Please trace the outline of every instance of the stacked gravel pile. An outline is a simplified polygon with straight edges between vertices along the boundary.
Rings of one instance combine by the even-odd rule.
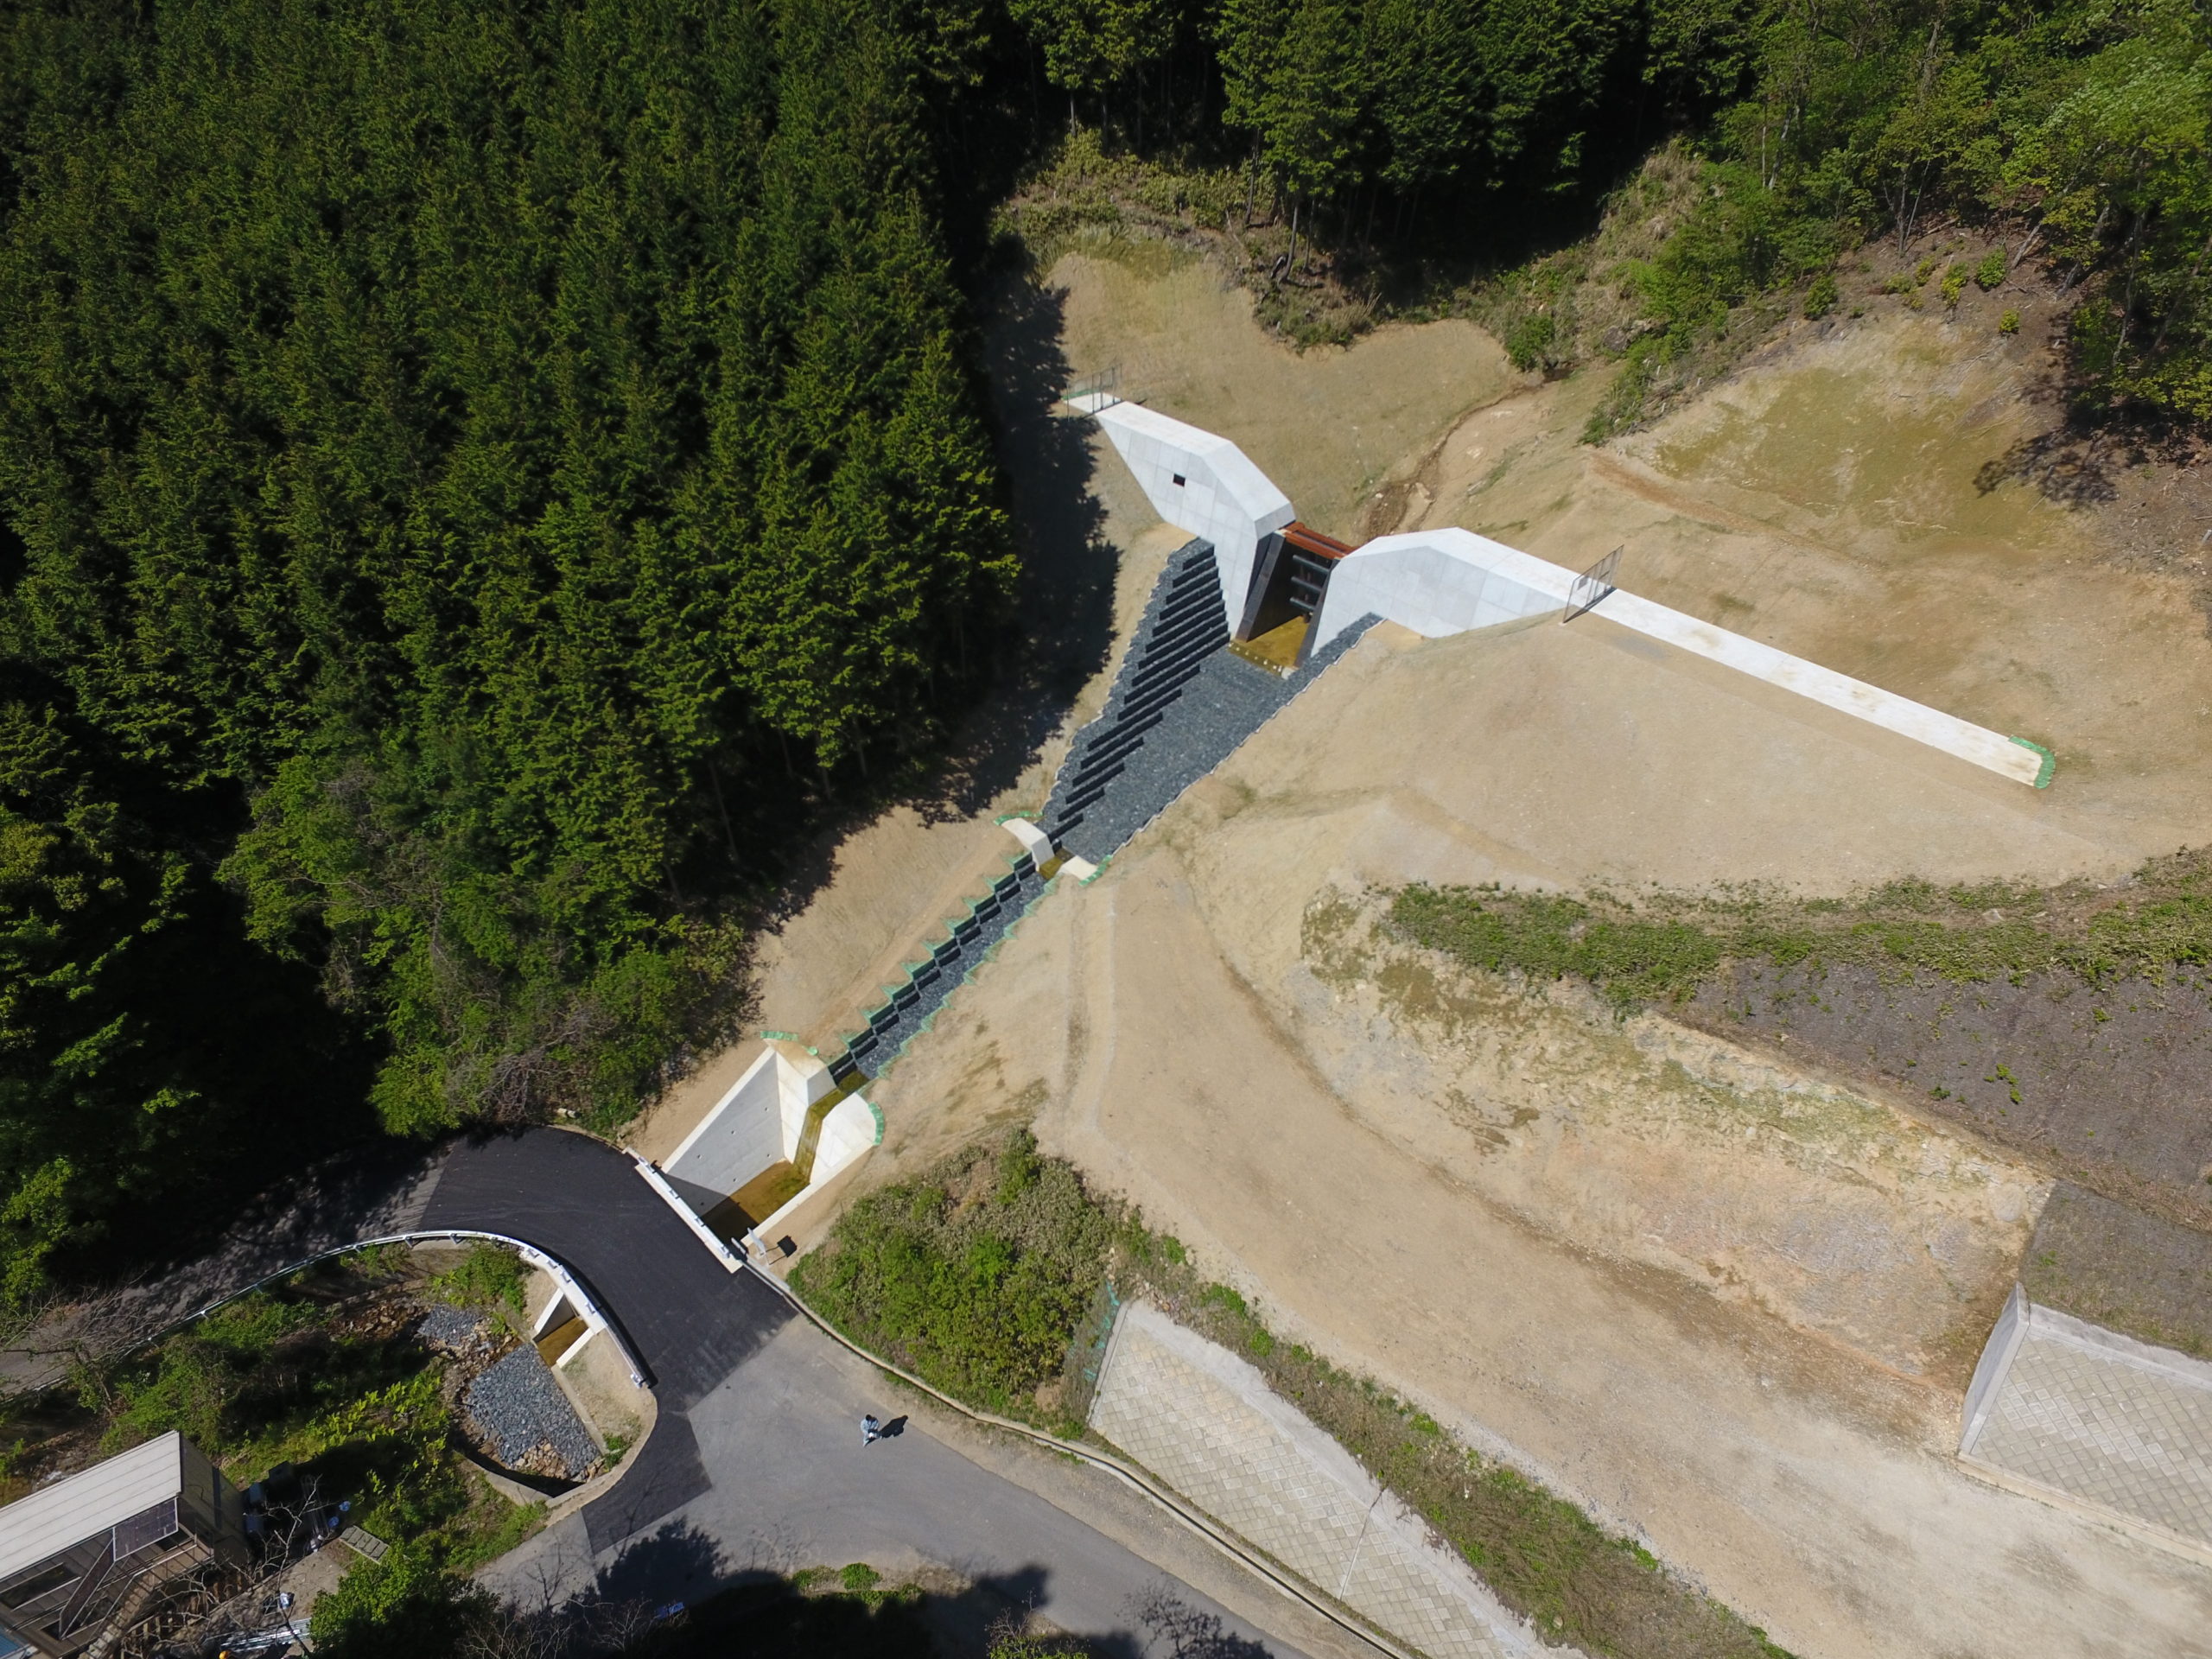
[[[461,1358],[490,1348],[493,1339],[491,1322],[483,1313],[442,1303],[432,1306],[416,1328],[417,1336],[428,1345],[439,1351]]]
[[[550,1371],[532,1347],[520,1347],[481,1372],[466,1389],[462,1402],[481,1440],[499,1464],[512,1469],[569,1480],[582,1478],[598,1459],[599,1451]]]

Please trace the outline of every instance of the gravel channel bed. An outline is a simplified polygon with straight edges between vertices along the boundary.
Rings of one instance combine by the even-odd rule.
[[[535,1349],[524,1345],[493,1364],[468,1384],[463,1402],[472,1420],[491,1442],[495,1459],[510,1468],[522,1468],[533,1452],[543,1446],[549,1456],[544,1471],[574,1480],[582,1477],[598,1459],[598,1449],[550,1370]]]
[[[458,1355],[489,1341],[490,1322],[481,1313],[442,1303],[432,1305],[416,1327],[417,1334],[428,1345]]]

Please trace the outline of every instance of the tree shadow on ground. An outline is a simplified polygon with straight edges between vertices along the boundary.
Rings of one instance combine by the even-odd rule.
[[[2008,483],[2024,483],[2054,503],[2075,508],[2109,505],[2119,499],[2122,475],[2152,464],[2187,467],[2203,455],[2203,437],[2200,428],[2139,410],[2093,403],[2091,390],[2061,352],[2058,360],[2023,393],[2023,401],[2053,411],[2045,429],[2024,435],[1976,471],[1975,486],[1984,497]]]
[[[1043,1635],[1052,1652],[1090,1659],[1269,1659],[1270,1648],[1227,1629],[1219,1615],[1191,1605],[1166,1580],[1131,1599],[1116,1630],[1061,1635],[1035,1617],[1045,1596],[1051,1569],[1033,1564],[1008,1572],[980,1575],[957,1591],[900,1589],[806,1594],[791,1575],[755,1567],[672,1616],[664,1600],[652,1629],[621,1649],[634,1659],[790,1659],[831,1653],[856,1659],[983,1659],[995,1643],[1026,1632]],[[634,1550],[643,1571],[625,1573],[632,1551],[606,1573],[589,1606],[639,1606],[665,1591],[674,1568],[704,1569],[699,1538],[672,1525]]]
[[[1012,786],[1035,760],[1084,685],[1107,662],[1112,643],[1117,553],[1104,537],[1104,509],[1093,495],[1092,423],[1055,412],[1074,372],[1061,346],[1065,296],[1022,276],[1008,277],[997,289],[982,343],[998,456],[1009,484],[1012,521],[1022,562],[1015,611],[992,690],[959,728],[944,764],[912,804],[933,821],[970,817]]]
[[[938,755],[917,777],[862,792],[823,810],[817,834],[782,856],[773,892],[764,896],[751,925],[766,930],[801,912],[833,879],[840,847],[889,808],[905,804],[931,824],[973,817],[1019,782],[1062,724],[1084,686],[1107,664],[1112,645],[1119,555],[1104,534],[1105,511],[1091,493],[1096,470],[1091,423],[1055,413],[1075,371],[1061,348],[1065,296],[1020,273],[1007,276],[993,293],[981,345],[997,456],[1008,484],[1008,505],[1021,566],[1012,620],[997,636],[988,690],[957,724]]]
[[[642,1534],[626,1543],[613,1560],[599,1569],[590,1599],[604,1603],[651,1603],[658,1607],[677,1601],[696,1602],[720,1590],[728,1568],[721,1546],[713,1537],[688,1521],[672,1518],[649,1534]]]

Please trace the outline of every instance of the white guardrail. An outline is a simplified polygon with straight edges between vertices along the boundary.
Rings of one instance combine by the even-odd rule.
[[[693,1233],[714,1253],[728,1272],[734,1274],[744,1264],[741,1258],[696,1214],[655,1164],[633,1151],[625,1147],[639,1173]]]

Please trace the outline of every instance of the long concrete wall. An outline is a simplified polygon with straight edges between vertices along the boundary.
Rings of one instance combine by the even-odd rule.
[[[1292,522],[1295,515],[1289,499],[1230,441],[1136,404],[1121,402],[1097,410],[1094,417],[1125,461],[1160,518],[1212,543],[1221,578],[1224,610],[1232,624],[1242,613],[1260,542]]]
[[[1313,633],[1317,648],[1362,615],[1373,613],[1432,638],[1562,609],[1568,601],[1575,572],[1463,530],[1447,528],[1376,538],[1338,563]],[[2050,781],[2049,755],[2037,748],[1618,588],[1604,596],[1596,613],[1611,621],[2020,782],[2040,787]]]

